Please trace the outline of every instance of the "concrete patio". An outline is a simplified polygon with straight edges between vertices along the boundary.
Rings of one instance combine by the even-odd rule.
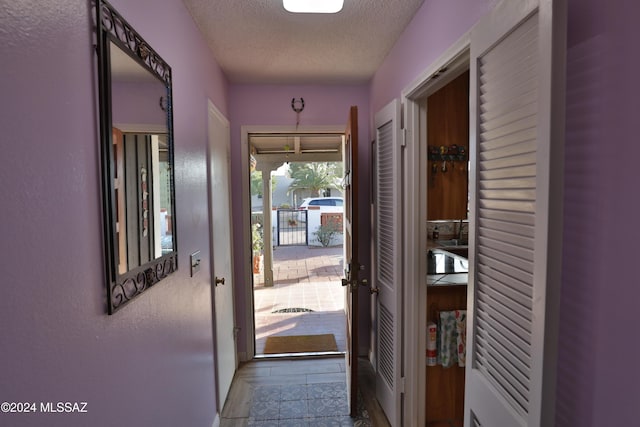
[[[266,337],[273,335],[283,336],[290,335],[323,334],[331,333],[335,335],[339,351],[346,351],[346,341],[344,307],[344,289],[341,285],[342,273],[343,247],[339,246],[329,248],[301,246],[279,246],[274,249],[274,286],[265,288],[263,274],[254,274],[254,293],[256,344],[256,354],[263,354]]]

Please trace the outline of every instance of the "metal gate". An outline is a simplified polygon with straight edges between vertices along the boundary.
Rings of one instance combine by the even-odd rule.
[[[277,245],[279,246],[308,245],[308,234],[307,211],[305,210],[287,209],[277,209]]]

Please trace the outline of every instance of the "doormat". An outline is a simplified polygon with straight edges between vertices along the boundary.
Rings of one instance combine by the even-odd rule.
[[[294,307],[296,308],[289,308],[279,309],[272,312],[272,314],[287,313],[299,313],[310,312],[314,312],[314,310],[306,308],[300,308]]]
[[[324,334],[320,335],[306,335],[284,336],[271,336],[267,337],[264,350],[264,354],[304,353],[325,352],[338,351],[336,340],[334,334]]]

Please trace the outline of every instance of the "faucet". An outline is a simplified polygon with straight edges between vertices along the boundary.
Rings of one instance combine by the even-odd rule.
[[[458,230],[458,234],[457,239],[458,245],[462,245],[462,240],[463,222],[465,220],[461,219],[460,220]]]

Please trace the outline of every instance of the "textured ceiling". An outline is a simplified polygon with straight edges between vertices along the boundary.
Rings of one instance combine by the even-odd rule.
[[[214,55],[231,83],[297,84],[366,83],[384,60],[386,55],[424,0],[345,0],[343,10],[336,14],[293,14],[284,10],[281,0],[183,0],[208,43]]]

